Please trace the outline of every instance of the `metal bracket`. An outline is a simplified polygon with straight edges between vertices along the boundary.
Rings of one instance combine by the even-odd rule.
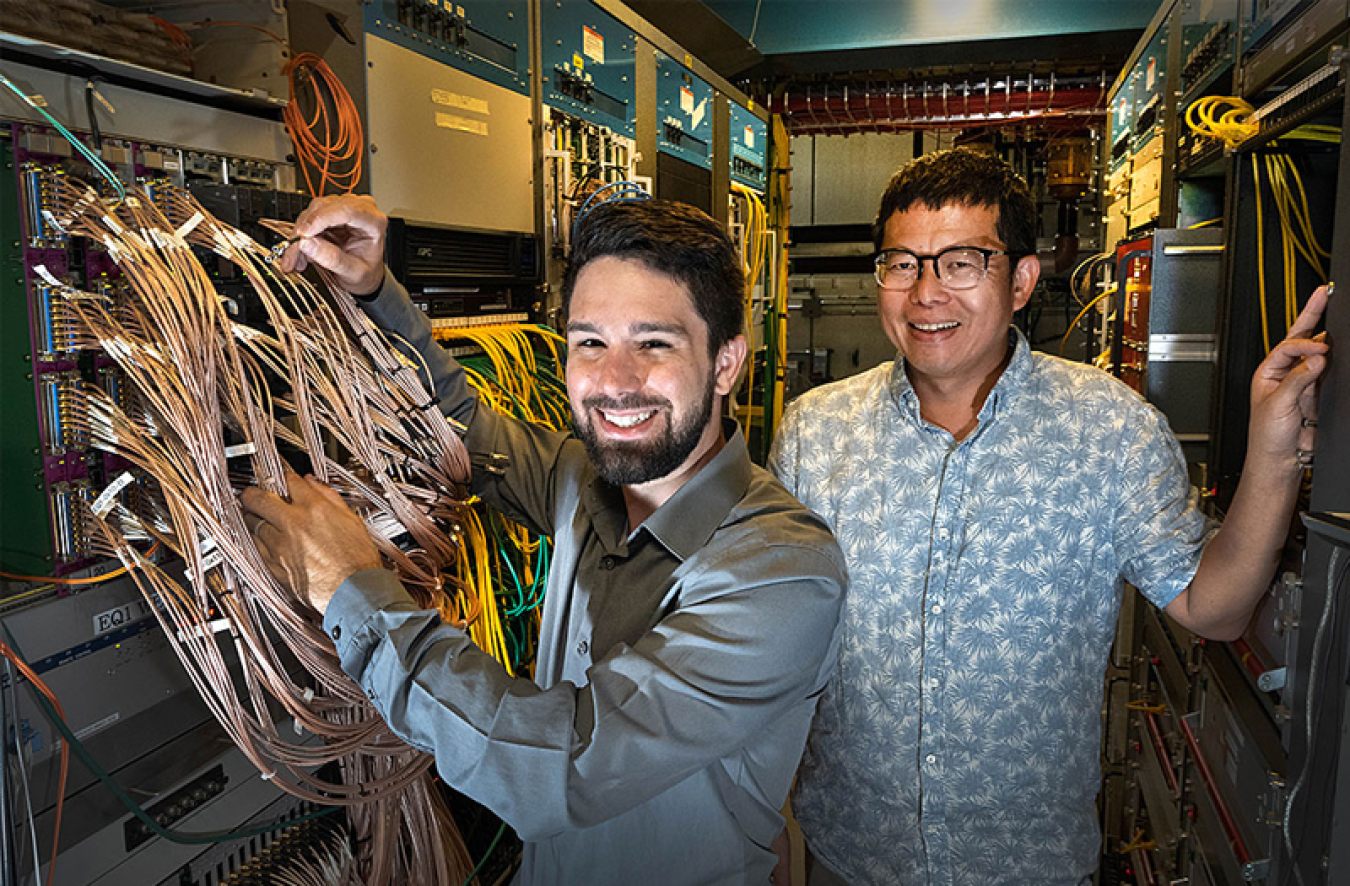
[[[1270,692],[1279,690],[1285,687],[1287,672],[1286,667],[1282,667],[1266,671],[1259,675],[1257,682],[1258,688],[1263,691]]]
[[[1242,877],[1244,881],[1251,882],[1264,879],[1269,875],[1270,869],[1270,863],[1269,859],[1261,859],[1248,862],[1242,868]]]

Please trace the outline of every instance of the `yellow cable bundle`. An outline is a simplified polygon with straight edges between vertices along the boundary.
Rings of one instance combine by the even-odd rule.
[[[463,364],[468,382],[478,392],[485,405],[495,411],[558,430],[568,427],[569,415],[566,400],[557,387],[539,383],[541,369],[532,340],[540,342],[554,364],[543,367],[544,374],[561,373],[560,335],[545,327],[517,324],[499,324],[443,331],[437,338],[471,343],[482,350],[492,367],[491,374]],[[529,589],[542,580],[541,541],[523,527],[495,512],[490,515],[492,534],[475,508],[469,510],[464,528],[471,556],[460,563],[460,579],[468,587],[457,601],[460,612],[447,614],[451,620],[462,622],[474,643],[504,664],[513,675],[517,672],[507,641],[501,606],[496,596],[499,585],[509,595],[508,574],[514,570],[493,538],[513,547],[520,555],[518,581]],[[518,616],[527,620],[529,632],[522,642],[532,650],[537,633],[539,615],[538,608]]]
[[[1248,102],[1236,96],[1206,96],[1191,102],[1186,111],[1185,120],[1190,129],[1200,134],[1221,140],[1229,147],[1235,147],[1259,132],[1259,124],[1249,120],[1255,109]]]
[[[1297,262],[1300,255],[1322,282],[1328,280],[1330,252],[1318,242],[1314,229],[1306,191],[1296,165],[1286,153],[1271,153],[1259,158],[1253,153],[1252,163],[1257,231],[1258,288],[1263,343],[1267,354],[1271,350],[1271,334],[1265,275],[1264,216],[1261,194],[1261,168],[1264,167],[1280,226],[1284,317],[1286,329],[1293,325],[1299,311],[1297,292]],[[1334,127],[1322,126],[1304,126],[1283,137],[1335,143],[1340,141],[1340,130]]]
[[[743,240],[745,247],[742,267],[745,273],[744,310],[744,331],[753,346],[754,335],[753,324],[755,286],[762,274],[767,253],[767,211],[762,200],[750,189],[733,181],[731,188],[734,195],[744,203],[747,220]],[[746,376],[747,404],[753,405],[754,363],[752,354]],[[747,433],[753,421],[752,415],[748,410],[742,424]]]

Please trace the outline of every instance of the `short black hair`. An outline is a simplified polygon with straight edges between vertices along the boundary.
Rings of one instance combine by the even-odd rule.
[[[891,179],[883,195],[873,227],[873,237],[876,250],[882,249],[885,223],[895,214],[919,205],[931,210],[939,210],[947,205],[990,206],[998,209],[996,231],[1009,253],[1019,256],[1034,255],[1036,251],[1037,208],[1026,181],[1005,161],[989,152],[967,148],[957,148],[922,155],[901,168]]]
[[[745,285],[744,270],[735,248],[724,227],[702,211],[686,204],[664,200],[606,202],[585,215],[574,228],[569,261],[562,285],[563,309],[568,313],[576,281],[582,269],[593,260],[609,256],[640,261],[649,268],[668,275],[687,288],[696,312],[708,327],[709,353],[715,357],[721,347],[743,333]]]

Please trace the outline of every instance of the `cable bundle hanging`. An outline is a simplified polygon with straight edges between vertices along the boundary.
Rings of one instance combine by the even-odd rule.
[[[360,116],[348,91],[323,59],[312,53],[299,53],[287,64],[285,71],[289,81],[289,101],[283,113],[283,118],[309,193],[314,196],[352,192],[360,182],[363,172],[364,135]],[[301,104],[312,104],[312,112],[307,118]]]
[[[513,674],[527,673],[532,668],[538,632],[539,612],[549,567],[550,542],[488,508],[475,509],[475,518],[467,528],[473,571],[484,609],[495,613],[495,619],[482,621],[482,638],[470,627],[470,636],[484,649],[499,649]],[[442,330],[437,336],[443,340],[469,342],[483,353],[458,357],[469,381],[487,406],[498,412],[560,431],[570,426],[570,411],[561,371],[560,335],[544,326],[503,324]]]
[[[1265,275],[1264,212],[1262,206],[1261,170],[1263,166],[1280,227],[1284,316],[1285,330],[1292,326],[1299,312],[1297,277],[1298,257],[1303,259],[1322,283],[1328,282],[1330,252],[1317,239],[1302,178],[1292,158],[1286,152],[1251,156],[1257,230],[1258,286],[1263,343],[1267,355],[1273,346]],[[1341,135],[1339,128],[1323,126],[1303,126],[1278,140],[1276,144],[1289,139],[1339,143]]]
[[[76,344],[100,348],[115,361],[138,394],[123,405],[96,385],[82,389],[90,443],[127,459],[137,470],[121,475],[89,506],[89,520],[101,550],[126,564],[211,712],[250,760],[283,790],[320,805],[345,805],[360,848],[361,878],[369,884],[460,882],[472,866],[458,833],[436,806],[430,756],[410,749],[390,732],[358,687],[342,671],[316,613],[270,577],[243,522],[236,494],[249,483],[286,495],[285,452],[303,455],[315,475],[338,491],[366,521],[387,564],[396,571],[419,603],[458,621],[472,620],[474,591],[462,578],[467,452],[410,363],[366,319],[350,296],[330,284],[327,299],[302,278],[272,273],[268,250],[209,216],[186,192],[162,187],[152,200],[135,193],[113,210],[89,187],[64,178],[55,192],[55,221],[71,233],[102,243],[130,281],[137,298],[118,300],[72,289],[51,277],[81,327]],[[192,247],[206,247],[239,266],[267,315],[269,329],[232,322]],[[150,538],[185,562],[186,581],[181,585],[131,545],[136,538]],[[294,719],[297,737],[284,736],[275,726],[275,710]],[[337,762],[342,777],[328,780],[316,771],[328,762]]]

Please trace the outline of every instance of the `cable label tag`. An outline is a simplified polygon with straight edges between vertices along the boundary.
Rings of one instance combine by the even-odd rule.
[[[217,549],[203,555],[201,561],[203,573],[207,572],[223,563],[224,559],[223,553]]]
[[[256,453],[256,446],[252,441],[225,447],[223,456],[227,459],[248,455],[252,455]]]
[[[59,288],[65,288],[67,285],[54,276],[43,264],[33,266],[33,271],[45,281],[49,285]]]
[[[91,91],[94,98],[107,110],[109,114],[115,115],[117,112],[114,106],[109,101],[97,88],[93,88]]]
[[[128,471],[124,471],[97,497],[91,506],[93,513],[100,518],[104,518],[111,510],[115,502],[116,497],[123,489],[134,481],[134,476]]]
[[[195,212],[192,216],[187,219],[181,226],[176,229],[175,234],[178,238],[183,239],[197,227],[204,219],[204,217],[201,212]]]

